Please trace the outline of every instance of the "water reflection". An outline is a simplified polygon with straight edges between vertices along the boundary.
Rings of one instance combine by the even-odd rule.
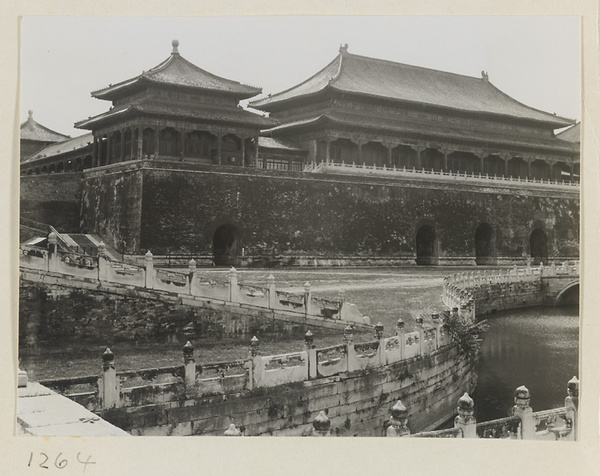
[[[476,418],[481,421],[507,416],[513,404],[513,392],[520,385],[526,385],[531,394],[531,405],[534,411],[563,406],[567,382],[575,375],[579,376],[578,365],[579,315],[577,307],[555,307],[502,312],[487,317],[489,328],[483,340],[478,385],[473,397],[476,403]]]

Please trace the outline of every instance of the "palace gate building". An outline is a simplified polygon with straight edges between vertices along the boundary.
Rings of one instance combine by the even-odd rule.
[[[575,131],[558,138],[554,131],[573,125],[575,121],[528,107],[495,88],[485,71],[477,78],[355,55],[344,45],[331,63],[305,81],[282,92],[260,96],[260,89],[216,76],[183,59],[174,40],[172,53],[163,63],[137,76],[92,93],[95,98],[112,101],[110,111],[75,123],[89,134],[50,145],[22,161],[22,217],[41,223],[60,224],[62,231],[98,234],[108,245],[133,258],[151,250],[155,255],[184,253],[219,265],[460,264],[504,264],[572,259],[579,256],[579,148]],[[52,205],[51,187],[62,187],[61,202]],[[262,115],[238,106],[244,99]]]

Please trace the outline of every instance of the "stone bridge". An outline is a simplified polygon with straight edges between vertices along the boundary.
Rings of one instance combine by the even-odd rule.
[[[553,263],[549,266],[529,267],[518,268],[517,266],[496,270],[460,273],[444,278],[443,301],[450,308],[461,308],[468,307],[474,310],[475,314],[480,315],[502,310],[541,305],[570,305],[579,303],[579,262],[565,262],[559,265]]]
[[[579,273],[576,275],[566,275],[544,276],[541,279],[545,295],[545,299],[548,304],[561,305],[573,304],[579,301]]]

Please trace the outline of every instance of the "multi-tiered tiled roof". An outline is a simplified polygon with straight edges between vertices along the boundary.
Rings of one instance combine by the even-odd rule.
[[[482,72],[482,77],[478,78],[347,53],[347,45],[340,48],[340,53],[331,63],[304,82],[282,92],[251,102],[251,107],[272,112],[281,110],[298,101],[329,91],[374,98],[408,104],[425,105],[449,110],[541,122],[558,128],[573,124],[573,120],[564,118],[527,106],[512,98],[498,89],[489,81],[487,73]]]
[[[118,83],[92,93],[92,96],[101,99],[111,100],[131,94],[135,90],[144,88],[151,84],[165,85],[232,95],[240,100],[249,98],[261,93],[261,88],[242,84],[238,82],[217,76],[198,67],[182,57],[178,50],[179,41],[173,40],[173,50],[169,58],[153,68],[133,78]]]
[[[109,111],[76,123],[77,128],[92,129],[115,119],[122,119],[140,114],[198,121],[204,121],[242,125],[261,128],[274,125],[274,121],[240,108],[230,107],[223,107],[218,104],[176,101],[164,97],[153,95],[142,97],[133,97],[136,93],[151,87],[173,90],[185,91],[196,94],[227,97],[237,102],[260,94],[261,88],[242,84],[238,82],[217,76],[198,67],[182,57],[178,50],[178,41],[174,40],[171,56],[155,67],[135,77],[93,92],[92,96],[99,99],[117,101]]]

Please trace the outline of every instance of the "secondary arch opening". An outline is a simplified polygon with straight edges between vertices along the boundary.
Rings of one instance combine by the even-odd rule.
[[[547,237],[544,231],[538,228],[533,231],[530,236],[530,254],[532,261],[532,263],[536,265],[542,262],[547,263],[548,261],[548,248]]]
[[[234,265],[241,249],[240,242],[239,233],[236,227],[230,224],[225,224],[218,227],[215,231],[213,237],[213,259],[216,266],[225,266]]]
[[[481,223],[477,228],[475,234],[476,264],[479,265],[496,265],[496,247],[494,229],[487,223]]]
[[[436,231],[432,226],[424,225],[418,229],[416,236],[416,249],[417,257],[416,261],[417,265],[438,265],[438,245]]]

